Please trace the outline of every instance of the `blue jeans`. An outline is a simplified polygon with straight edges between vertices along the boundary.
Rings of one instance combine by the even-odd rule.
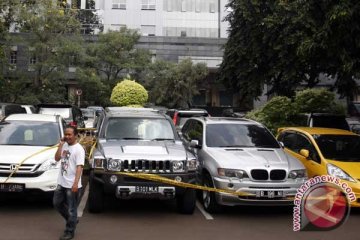
[[[66,221],[66,227],[65,232],[67,232],[71,234],[74,234],[76,228],[77,222],[77,208],[79,203],[79,199],[81,190],[80,187],[77,193],[72,192],[71,188],[65,188],[59,185],[58,186],[56,190],[55,189],[53,200],[53,204],[55,208],[61,215]]]

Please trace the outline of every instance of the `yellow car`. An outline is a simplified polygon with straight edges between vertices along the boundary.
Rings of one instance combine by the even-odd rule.
[[[357,199],[351,203],[351,206],[356,207],[360,207],[360,136],[352,132],[338,129],[307,127],[290,127],[288,128],[279,128],[277,137],[278,141],[282,142],[285,148],[285,151],[300,160],[304,165],[306,167],[309,178],[324,175],[329,175],[336,176],[351,187]]]

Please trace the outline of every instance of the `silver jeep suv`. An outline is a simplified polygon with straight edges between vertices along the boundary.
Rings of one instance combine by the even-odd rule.
[[[205,186],[242,192],[250,193],[252,195],[246,196],[241,196],[225,193],[218,193],[203,191],[201,195],[204,208],[209,212],[214,212],[219,211],[222,205],[227,205],[231,206],[236,205],[289,205],[293,204],[293,198],[297,190],[306,180],[306,172],[304,166],[296,159],[286,154],[281,146],[270,132],[263,126],[259,123],[250,120],[235,118],[216,118],[201,117],[197,118],[192,118],[187,121],[182,129],[182,137],[184,142],[188,149],[196,155],[199,161],[199,165],[197,171],[197,181]]]
[[[156,198],[166,200],[176,198],[178,210],[182,213],[189,214],[193,213],[195,207],[196,195],[194,190],[180,187],[176,187],[166,184],[144,180],[122,174],[122,172],[131,173],[147,173],[154,174],[181,182],[191,183],[195,183],[196,177],[196,168],[197,164],[195,156],[186,150],[177,133],[171,119],[167,116],[151,109],[125,108],[112,107],[107,109],[99,119],[97,145],[93,158],[89,160],[91,164],[90,178],[89,201],[89,208],[90,212],[101,212],[103,209],[104,194],[109,194],[113,195],[120,199],[145,198]]]

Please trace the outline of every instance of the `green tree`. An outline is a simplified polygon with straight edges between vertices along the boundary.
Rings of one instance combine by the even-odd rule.
[[[124,80],[118,83],[114,88],[111,95],[110,101],[114,104],[118,106],[142,106],[147,102],[148,98],[148,94],[145,88],[140,84],[135,82],[135,81],[127,79],[124,79]]]
[[[17,45],[24,47],[27,56],[33,62],[29,67],[29,71],[18,70],[9,72],[6,75],[11,79],[15,79],[22,86],[14,94],[18,96],[18,101],[24,101],[24,99],[35,99],[26,95],[36,95],[37,102],[64,101],[66,91],[65,84],[65,74],[68,70],[69,64],[76,64],[76,59],[80,57],[82,51],[83,41],[79,34],[80,24],[76,17],[76,11],[60,7],[54,1],[41,0],[36,1],[26,1],[19,5],[16,11],[15,23],[21,34],[11,34],[11,39],[6,43],[9,49],[15,41]]]
[[[188,107],[192,106],[192,97],[198,94],[198,83],[207,76],[208,72],[206,65],[202,63],[195,64],[194,65],[190,59],[186,59],[177,64],[164,61],[157,61],[150,67],[145,79],[146,79],[145,84],[149,90],[150,94],[150,100],[155,103],[169,107],[173,107],[177,108],[182,107]]]
[[[230,24],[230,32],[228,41],[225,47],[224,60],[220,68],[220,80],[237,90],[243,98],[257,98],[262,92],[264,83],[272,87],[267,94],[273,94],[289,96],[293,96],[296,88],[300,83],[304,83],[309,87],[314,87],[319,81],[320,73],[337,78],[335,87],[342,96],[351,96],[356,89],[354,79],[359,74],[359,45],[357,40],[360,32],[359,24],[360,4],[356,0],[342,1],[328,0],[312,1],[308,0],[302,1],[293,0],[285,1],[231,0],[228,6],[234,10],[226,17]]]

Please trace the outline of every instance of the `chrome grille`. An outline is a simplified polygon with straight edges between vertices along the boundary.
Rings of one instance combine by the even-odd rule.
[[[22,164],[19,168],[17,172],[18,173],[29,173],[34,172],[34,171],[36,168],[36,164]],[[0,172],[9,172],[11,173],[17,165],[18,164],[1,163],[0,164]]]
[[[142,160],[125,160],[121,161],[121,171],[132,172],[151,172],[166,173],[170,173],[171,171],[171,161],[169,160],[162,161]]]

